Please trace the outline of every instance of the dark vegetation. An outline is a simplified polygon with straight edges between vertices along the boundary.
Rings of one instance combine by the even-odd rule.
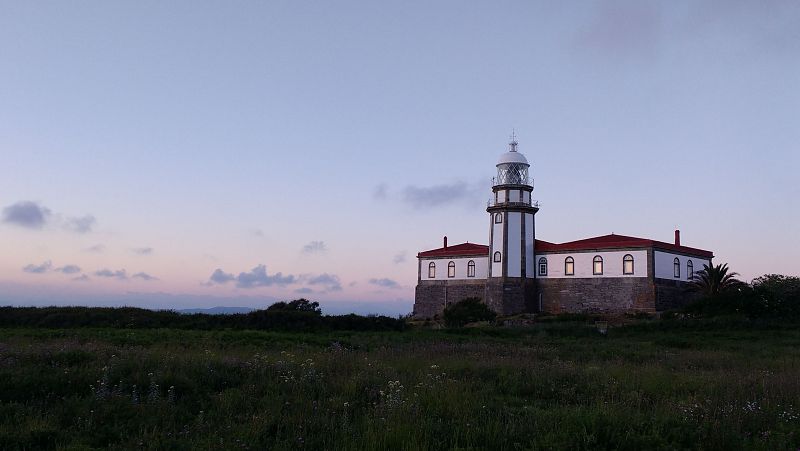
[[[445,308],[443,314],[443,318],[447,327],[461,327],[468,323],[487,321],[493,321],[497,315],[487,305],[483,303],[481,298],[466,298],[459,302],[450,305]]]
[[[729,272],[726,264],[712,267],[705,266],[703,271],[699,271],[696,279],[691,287],[703,295],[699,300],[678,312],[694,316],[705,317],[736,315],[752,319],[764,318],[793,319],[800,318],[800,278],[774,274],[761,276],[753,280],[750,285],[735,279],[736,273]]]
[[[29,307],[0,307],[0,327],[41,327],[54,328],[99,327],[144,329],[151,328],[165,328],[189,330],[203,330],[240,329],[311,332],[343,330],[378,331],[402,331],[406,326],[402,319],[383,316],[339,315],[334,316],[322,315],[318,303],[302,299],[289,302],[279,302],[264,310],[257,310],[244,314],[217,315],[201,314],[182,314],[169,310],[155,311],[130,307],[117,308],[81,307],[47,307],[43,308]]]

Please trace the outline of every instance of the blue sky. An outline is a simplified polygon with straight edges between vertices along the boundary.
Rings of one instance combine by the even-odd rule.
[[[800,252],[797,173],[800,168],[800,27],[800,4],[792,1],[462,2],[3,2],[0,17],[0,195],[0,304],[128,304],[155,307],[251,305],[304,296],[320,301],[330,311],[403,313],[412,308],[417,251],[437,247],[446,233],[452,242],[487,242],[488,222],[484,209],[495,164],[513,128],[531,165],[542,210],[537,216],[537,238],[560,242],[613,232],[669,241],[675,228],[681,228],[683,244],[711,250],[747,280],[765,273],[798,274]]]

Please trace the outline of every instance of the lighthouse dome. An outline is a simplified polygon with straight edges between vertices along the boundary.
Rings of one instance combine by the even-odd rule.
[[[497,165],[508,164],[520,164],[529,165],[529,164],[525,156],[515,150],[512,150],[502,154],[499,159]]]

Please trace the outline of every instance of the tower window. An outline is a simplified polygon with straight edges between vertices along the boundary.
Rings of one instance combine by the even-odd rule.
[[[448,278],[452,278],[455,277],[456,267],[455,268],[455,263],[452,261],[451,260],[448,264]]]
[[[547,274],[547,259],[543,257],[538,260],[539,270],[539,275],[544,276],[548,275]]]
[[[599,255],[594,257],[593,262],[593,274],[596,275],[602,275],[603,273],[603,258]]]
[[[503,221],[502,213],[496,213],[494,218],[494,222],[497,223],[502,223]]]
[[[467,269],[467,277],[475,277],[475,263],[472,259],[468,262]]]
[[[674,277],[676,278],[680,278],[680,262],[679,258],[676,257],[674,260],[673,267],[674,265]]]
[[[690,259],[687,262],[687,280],[693,280],[694,278],[693,263]]]
[[[634,274],[634,259],[632,255],[628,254],[623,257],[623,274],[627,275],[631,275]]]
[[[500,251],[496,251],[493,256],[493,261],[496,262],[501,262],[502,260],[501,253]]]
[[[432,262],[429,264],[428,273],[428,278],[435,278],[435,264],[436,263]]]
[[[565,275],[569,275],[570,276],[574,275],[574,261],[573,257],[570,256],[565,258],[564,269]]]

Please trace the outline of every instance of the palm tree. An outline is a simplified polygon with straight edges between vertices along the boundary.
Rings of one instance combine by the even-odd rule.
[[[696,272],[688,290],[701,293],[707,296],[713,296],[725,292],[740,288],[746,284],[736,278],[739,274],[735,272],[729,272],[728,264],[721,264],[710,267],[704,264],[703,270]]]

